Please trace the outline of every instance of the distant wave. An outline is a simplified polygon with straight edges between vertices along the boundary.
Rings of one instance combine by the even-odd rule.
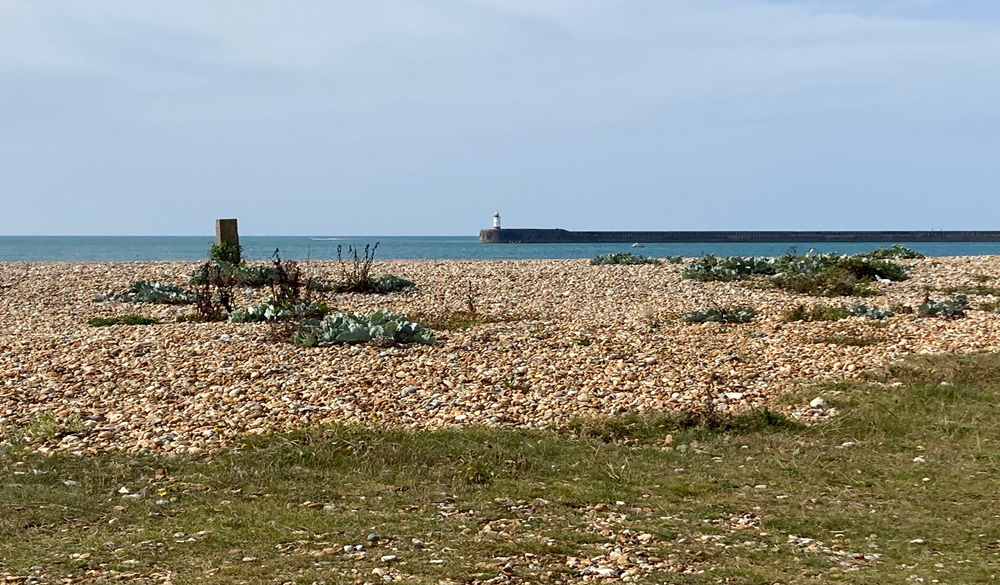
[[[324,238],[316,237],[312,237],[309,239],[316,241],[339,241],[343,239],[341,238],[332,237]]]

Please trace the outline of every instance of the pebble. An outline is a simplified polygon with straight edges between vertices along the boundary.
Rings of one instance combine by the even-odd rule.
[[[829,406],[826,400],[821,397],[816,397],[809,403],[809,407],[813,409],[824,410],[828,410]]]
[[[91,301],[109,291],[123,291],[137,279],[185,284],[194,262],[0,263],[0,282],[15,273],[27,276],[6,292],[0,310],[0,425],[25,430],[40,412],[84,424],[67,434],[30,439],[39,452],[67,451],[91,454],[111,450],[197,455],[226,447],[247,433],[264,434],[324,424],[360,423],[410,429],[489,424],[533,428],[563,424],[571,418],[634,411],[666,411],[702,405],[707,391],[719,412],[764,406],[800,380],[849,381],[904,354],[1000,351],[1000,315],[972,310],[965,319],[944,320],[903,313],[882,321],[878,330],[862,318],[834,322],[780,323],[783,312],[799,304],[848,304],[852,299],[816,299],[729,283],[701,283],[681,279],[682,265],[600,267],[583,260],[379,261],[374,270],[397,274],[418,283],[418,290],[402,295],[330,295],[320,299],[341,310],[371,312],[383,307],[405,315],[462,309],[471,284],[478,312],[491,321],[464,331],[444,332],[435,346],[338,345],[306,351],[270,339],[268,324],[182,323],[193,307]],[[880,287],[879,305],[919,305],[925,288],[975,284],[972,274],[1000,277],[1000,257],[983,257],[914,260],[911,280]],[[760,315],[749,325],[685,324],[677,317],[712,304],[753,306]],[[160,326],[89,328],[88,318],[136,313],[160,319]],[[863,347],[817,344],[814,340],[835,335],[877,337],[881,342]],[[339,269],[335,261],[311,261],[310,275],[336,279]],[[237,290],[238,306],[262,302],[270,292],[262,289]],[[652,305],[662,320],[653,332],[643,311]]]

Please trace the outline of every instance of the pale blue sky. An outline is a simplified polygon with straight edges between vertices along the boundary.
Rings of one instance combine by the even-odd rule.
[[[216,217],[238,217],[246,235],[474,235],[499,208],[507,226],[579,229],[1000,229],[1000,0],[438,0],[291,1],[207,0],[0,0],[0,234],[190,235],[211,233]]]

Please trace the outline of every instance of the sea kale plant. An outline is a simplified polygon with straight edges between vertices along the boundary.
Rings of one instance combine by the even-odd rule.
[[[852,315],[863,316],[872,319],[879,320],[894,316],[894,312],[889,307],[869,307],[864,304],[856,304],[846,308],[846,311]]]
[[[908,267],[890,259],[904,253],[890,248],[888,252],[883,250],[851,255],[843,255],[834,253],[797,255],[789,254],[776,258],[754,257],[717,257],[712,254],[707,254],[691,262],[682,272],[683,277],[705,282],[714,281],[732,281],[757,279],[764,285],[796,293],[830,297],[839,296],[870,296],[873,292],[867,285],[877,280],[900,281],[908,279]]]
[[[236,310],[229,314],[229,321],[239,323],[281,321],[297,320],[311,318],[321,318],[330,311],[324,303],[312,303],[280,304],[272,298],[262,303],[244,310]]]
[[[682,315],[682,321],[689,323],[697,323],[716,322],[729,324],[736,323],[747,323],[753,320],[757,314],[753,308],[749,307],[743,307],[723,308],[712,307]]]
[[[955,319],[965,317],[965,310],[969,309],[969,303],[966,295],[960,294],[949,299],[941,301],[933,301],[928,298],[925,302],[918,307],[918,313],[922,316],[934,316]]]
[[[132,283],[126,293],[110,295],[102,298],[108,300],[114,300],[124,302],[162,304],[188,304],[196,302],[196,294],[175,285],[158,282],[151,282],[140,280]]]
[[[304,320],[300,329],[293,334],[292,340],[296,345],[308,347],[323,343],[357,343],[382,340],[398,343],[434,344],[435,340],[433,333],[419,324],[408,320],[404,317],[385,310],[380,310],[370,315],[338,312],[330,315],[324,320]]]
[[[615,252],[595,256],[590,262],[591,265],[627,265],[656,264],[660,263],[659,259],[648,257],[638,253],[634,255],[630,252]]]

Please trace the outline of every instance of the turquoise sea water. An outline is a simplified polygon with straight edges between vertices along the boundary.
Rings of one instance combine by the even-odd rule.
[[[242,236],[245,258],[252,260],[266,260],[279,248],[282,259],[336,259],[338,246],[342,246],[345,254],[349,245],[379,244],[377,259],[557,259],[590,258],[601,253],[627,251],[657,257],[676,255],[691,257],[711,252],[718,255],[773,256],[784,254],[792,248],[800,254],[807,251],[852,253],[888,246],[883,243],[802,243],[791,245],[786,243],[766,244],[757,243],[735,244],[646,244],[641,248],[631,248],[629,244],[478,244],[476,236],[422,236],[410,237],[350,236],[346,237],[264,236]],[[206,258],[214,236],[0,236],[0,261],[132,261],[197,260]],[[1000,255],[1000,243],[971,243],[926,243],[905,245],[931,256]]]

